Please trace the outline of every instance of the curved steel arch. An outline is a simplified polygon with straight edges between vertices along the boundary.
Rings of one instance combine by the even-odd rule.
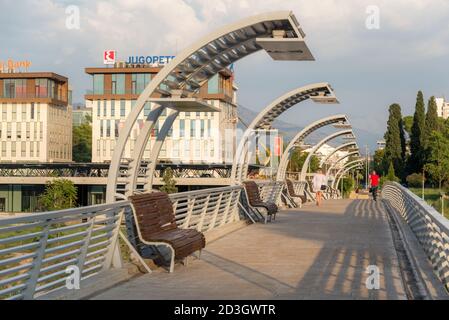
[[[288,163],[291,157],[293,149],[308,136],[315,131],[325,126],[338,123],[349,124],[349,122],[346,115],[335,115],[329,117],[323,118],[316,121],[306,127],[297,134],[290,142],[282,154],[278,169],[277,176],[277,181],[284,181],[286,172]]]
[[[349,171],[356,169],[363,169],[363,166],[361,164],[357,164],[355,165],[350,167],[345,170],[340,175],[336,181],[335,188],[337,188],[341,180],[346,174]]]
[[[334,187],[337,179],[337,177],[339,177],[342,172],[344,172],[345,169],[353,165],[355,165],[362,164],[360,163],[366,160],[362,158],[355,160],[351,162],[346,163],[336,174],[331,186]]]
[[[210,111],[207,104],[192,98],[201,85],[224,68],[238,60],[248,55],[263,49],[275,60],[315,60],[303,40],[305,35],[293,13],[289,11],[279,11],[253,16],[221,28],[198,41],[178,55],[157,74],[147,86],[138,98],[133,109],[128,116],[120,133],[110,165],[107,186],[107,202],[113,202],[116,196],[118,182],[125,185],[124,191],[126,195],[132,194],[135,190],[143,153],[148,142],[149,136],[163,110],[168,107],[178,111],[202,111]],[[135,142],[131,158],[127,167],[127,172],[122,176],[123,182],[119,181],[120,170],[123,166],[123,152],[130,139],[131,132],[147,100],[158,104],[149,114]],[[160,150],[152,148],[150,162],[146,170],[146,184],[145,189],[151,189],[153,175],[152,168],[158,157]],[[162,141],[166,138],[159,132],[157,140]],[[153,98],[153,94],[158,94],[163,98],[157,99]]]
[[[338,163],[347,158],[351,156],[355,156],[356,155],[360,156],[360,152],[357,150],[358,151],[350,152],[349,152],[338,159],[334,162],[332,164],[329,168],[326,173],[326,176],[330,176],[329,175],[331,171]]]
[[[300,177],[300,181],[305,181],[308,167],[313,155],[326,143],[332,140],[341,136],[348,135],[354,135],[352,129],[347,129],[349,130],[344,130],[336,132],[326,137],[316,144],[309,153],[304,163],[302,168]]]
[[[283,95],[275,100],[259,113],[245,131],[239,143],[236,154],[234,158],[231,175],[234,184],[242,181],[246,176],[248,168],[248,163],[251,156],[248,139],[255,130],[266,129],[271,128],[273,121],[284,112],[300,102],[310,99],[317,103],[338,103],[332,88],[328,83],[315,83],[295,89]]]
[[[324,158],[322,159],[320,163],[320,167],[321,167],[335,154],[339,151],[343,150],[352,146],[354,146],[358,149],[357,143],[354,141],[346,143],[345,143],[339,146],[328,155]]]

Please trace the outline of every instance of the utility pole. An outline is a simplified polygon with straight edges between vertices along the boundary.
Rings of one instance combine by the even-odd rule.
[[[365,189],[368,189],[369,177],[369,152],[368,145],[366,145],[366,166],[365,170],[366,172]]]

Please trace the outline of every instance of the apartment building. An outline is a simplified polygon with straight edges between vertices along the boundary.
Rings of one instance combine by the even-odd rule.
[[[436,98],[437,110],[437,112],[438,116],[444,119],[448,119],[449,117],[449,102],[446,102],[445,98]]]
[[[233,75],[230,70],[225,69],[212,78],[200,88],[197,97],[207,100],[211,104],[219,108],[222,112],[181,112],[174,124],[161,150],[159,161],[178,163],[231,163],[236,149],[235,134],[237,124],[236,87],[233,82]],[[120,130],[140,94],[148,84],[163,67],[151,65],[131,65],[123,63],[116,63],[113,67],[91,68],[86,68],[85,72],[92,76],[92,90],[85,95],[86,108],[92,108],[92,162],[110,162]],[[155,105],[151,102],[147,102],[139,117],[138,122],[133,129],[130,141],[125,150],[125,157],[130,159],[135,141],[146,117]],[[144,154],[144,160],[149,158],[151,147],[155,140],[159,129],[163,124],[167,113],[164,112],[152,133]],[[154,94],[155,99],[161,94]]]
[[[66,77],[50,72],[38,72],[34,73],[24,72],[16,73],[0,73],[0,162],[70,162],[72,158],[72,123],[71,94]]]

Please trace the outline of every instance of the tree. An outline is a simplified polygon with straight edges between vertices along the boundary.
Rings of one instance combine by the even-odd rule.
[[[384,175],[385,172],[383,163],[383,159],[385,155],[385,150],[383,149],[379,149],[375,151],[373,158],[373,167],[376,172],[381,175]]]
[[[401,109],[400,105],[395,103],[389,107],[389,117],[387,125],[387,131],[384,136],[386,142],[384,158],[384,171],[386,171],[387,166],[391,163],[393,164],[395,172],[401,177],[403,176],[404,170],[405,150],[406,152],[405,138],[403,126],[403,122],[401,113]]]
[[[428,108],[425,121],[424,140],[424,149],[428,149],[431,138],[431,137],[434,131],[439,131],[439,122],[438,118],[436,101],[434,96],[432,96],[429,100],[428,104]]]
[[[45,191],[39,198],[39,206],[41,210],[48,211],[60,210],[65,209],[72,208],[76,206],[77,194],[77,189],[73,182],[69,180],[65,179],[56,179],[50,182],[47,182],[46,186]]]
[[[290,161],[289,166],[289,170],[293,172],[299,172],[301,171],[306,159],[307,158],[309,153],[300,151],[299,150],[295,150],[292,155]],[[317,156],[313,155],[311,158],[310,163],[310,172],[315,172],[319,169],[320,161]]]
[[[421,172],[424,164],[424,155],[423,151],[424,145],[424,134],[426,117],[424,100],[422,91],[418,91],[415,108],[415,112],[413,118],[413,122],[411,130],[410,141],[410,151],[411,153],[408,164],[408,169],[409,173],[416,172]]]
[[[91,162],[92,146],[92,134],[91,117],[87,115],[85,120],[81,125],[73,127],[73,148],[72,146],[73,161],[78,162]]]
[[[405,116],[403,119],[404,126],[404,130],[406,131],[409,136],[409,138],[412,134],[413,121],[414,117],[412,116]]]
[[[428,145],[428,163],[424,166],[426,171],[430,174],[432,180],[438,184],[440,191],[444,182],[449,178],[449,139],[440,132],[434,131],[430,137]]]
[[[395,171],[393,164],[393,162],[390,162],[390,163],[387,175],[386,177],[387,181],[398,182],[399,180],[400,179],[396,176]]]
[[[169,194],[178,192],[178,188],[176,186],[176,181],[174,178],[173,170],[170,168],[166,168],[164,171],[162,178],[164,184],[160,189],[160,191],[165,192]]]

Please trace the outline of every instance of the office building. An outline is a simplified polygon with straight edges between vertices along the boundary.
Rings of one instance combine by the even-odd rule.
[[[74,105],[72,109],[72,120],[73,126],[79,126],[87,121],[87,118],[91,118],[92,116],[92,110],[91,108],[87,108],[83,105],[77,104],[79,105]]]
[[[449,117],[449,102],[446,102],[445,98],[436,98],[437,110],[437,112],[438,116],[444,119],[448,119]]]
[[[175,122],[169,135],[165,141],[160,153],[159,160],[164,162],[181,163],[231,163],[236,149],[235,136],[237,121],[236,93],[237,89],[233,82],[233,74],[225,68],[202,86],[196,96],[219,108],[221,112],[181,112]],[[92,76],[92,90],[87,93],[85,97],[87,107],[92,109],[92,162],[110,162],[120,130],[140,94],[156,74],[161,70],[163,66],[145,65],[131,65],[119,62],[112,67],[92,68],[86,68],[85,72]],[[138,132],[143,125],[145,119],[154,106],[152,102],[147,102],[140,115],[139,120],[133,129],[130,141],[126,147],[124,157],[130,158]],[[166,113],[166,109],[152,133],[143,157],[144,160],[149,158],[150,149],[158,133],[158,129],[162,127]],[[159,92],[154,97],[162,97]]]
[[[0,162],[70,162],[72,158],[72,124],[71,93],[68,86],[68,79],[63,76],[49,72],[29,73],[25,72],[0,73]]]

